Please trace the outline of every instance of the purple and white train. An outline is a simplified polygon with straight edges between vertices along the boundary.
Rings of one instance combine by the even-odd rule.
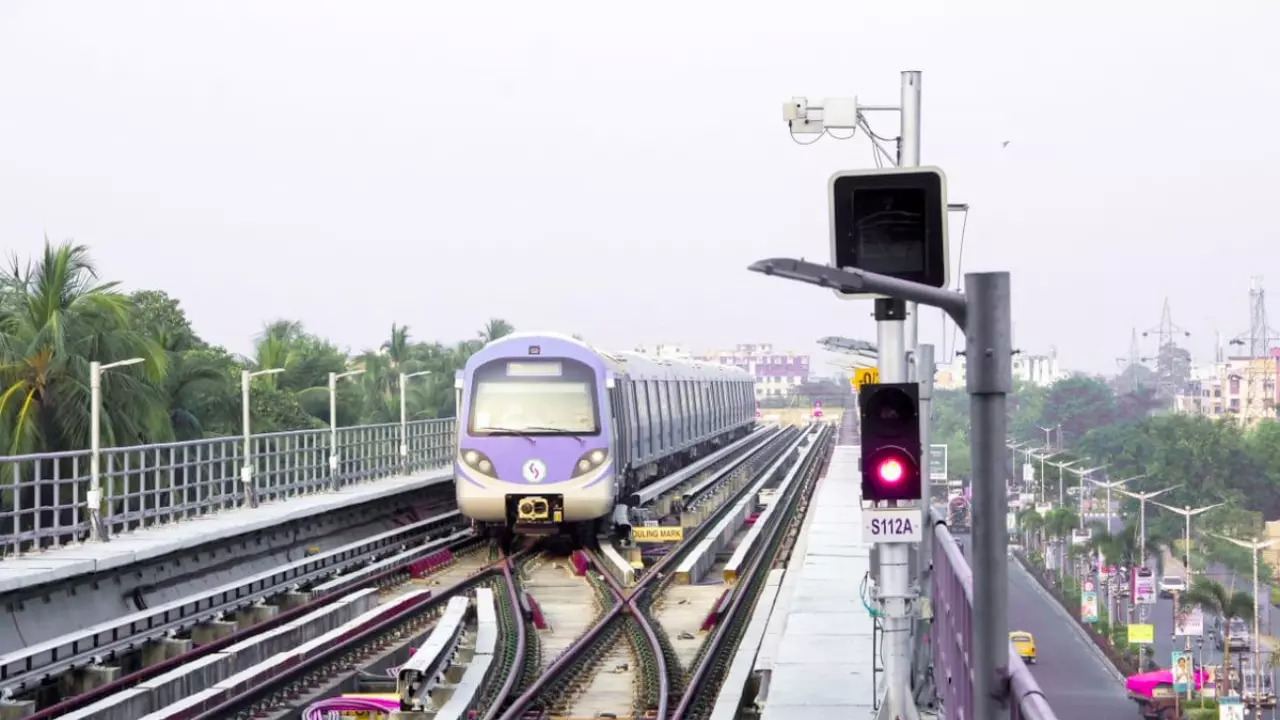
[[[456,493],[460,512],[480,524],[516,534],[605,533],[613,531],[614,520],[626,523],[626,507],[614,511],[619,498],[626,498],[650,480],[682,467],[690,460],[748,434],[755,425],[754,376],[738,368],[704,363],[651,358],[633,353],[604,353],[566,335],[522,332],[491,342],[471,357],[456,379],[458,398]]]

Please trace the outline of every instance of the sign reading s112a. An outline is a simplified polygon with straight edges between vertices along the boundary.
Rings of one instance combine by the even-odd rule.
[[[864,542],[875,544],[896,543],[917,543],[923,540],[922,528],[923,518],[922,510],[918,508],[884,508],[882,509],[864,509],[862,513],[863,535]]]

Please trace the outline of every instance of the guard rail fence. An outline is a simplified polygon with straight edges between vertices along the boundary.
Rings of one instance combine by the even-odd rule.
[[[947,720],[975,720],[973,705],[972,633],[973,575],[967,561],[945,524],[943,515],[935,508],[931,511],[935,525],[933,537],[933,571],[931,575],[931,592],[933,619],[930,633],[934,680]],[[1009,654],[1010,720],[1059,720],[1030,671],[1011,646]]]
[[[358,483],[442,467],[452,462],[456,442],[454,418],[413,421],[404,426],[394,423],[338,428],[332,449],[329,429],[280,432],[250,436],[250,456],[254,479],[250,488],[240,480],[245,459],[243,437],[222,437],[192,441],[101,449],[99,457],[102,501],[99,510],[99,531],[104,538],[144,527],[161,525],[228,509],[346,487]],[[86,503],[90,487],[91,450],[0,457],[0,556],[18,555],[87,539],[92,515]],[[337,454],[336,470],[331,468],[330,454]]]

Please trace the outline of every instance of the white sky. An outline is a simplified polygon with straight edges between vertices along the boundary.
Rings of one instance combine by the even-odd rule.
[[[205,337],[242,351],[265,321],[284,316],[355,350],[382,342],[393,322],[408,323],[417,337],[457,340],[499,315],[521,328],[576,332],[604,348],[668,342],[701,348],[756,341],[808,352],[824,334],[874,338],[869,303],[839,303],[827,291],[746,273],[748,262],[770,256],[828,257],[826,178],[835,170],[873,164],[866,138],[801,147],[790,140],[779,108],[791,96],[857,96],[869,104],[897,103],[899,70],[924,71],[924,161],[947,170],[951,201],[972,204],[961,269],[1012,271],[1017,346],[1037,354],[1056,344],[1067,366],[1109,372],[1127,351],[1130,331],[1155,326],[1166,295],[1199,358],[1209,354],[1215,329],[1230,337],[1248,330],[1248,276],[1267,275],[1280,293],[1280,247],[1273,224],[1280,144],[1273,126],[1280,107],[1280,6],[1259,2],[881,3],[650,2],[626,12],[617,4],[577,2],[64,2],[7,0],[0,7],[0,247],[27,256],[47,236],[88,243],[107,277],[177,295]],[[896,136],[896,118],[876,114],[876,132]],[[939,340],[935,313],[922,324],[922,340]]]

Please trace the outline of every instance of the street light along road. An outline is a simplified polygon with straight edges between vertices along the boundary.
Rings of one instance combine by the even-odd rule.
[[[90,362],[91,408],[91,476],[87,502],[90,523],[89,532],[91,540],[102,540],[100,518],[102,502],[101,479],[100,474],[101,434],[101,379],[104,372],[113,369],[142,363],[146,359],[138,357],[105,364],[95,361]]]

